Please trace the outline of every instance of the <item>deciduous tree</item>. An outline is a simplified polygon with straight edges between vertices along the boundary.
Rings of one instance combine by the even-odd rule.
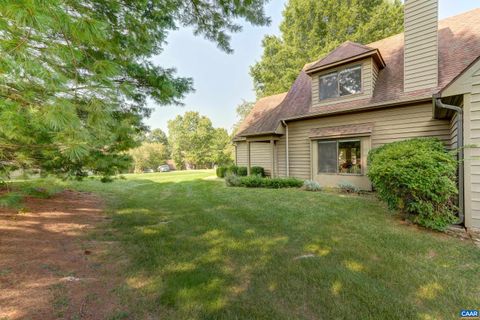
[[[161,143],[155,143],[145,142],[140,146],[136,148],[129,151],[129,154],[133,157],[134,171],[137,173],[143,172],[146,169],[151,169],[155,170],[161,165],[165,164],[169,157],[169,155],[166,146]]]
[[[236,107],[236,112],[238,120],[237,121],[234,125],[233,128],[233,136],[237,132],[239,127],[241,124],[245,119],[253,108],[255,104],[254,102],[251,102],[244,100]]]
[[[171,154],[177,168],[190,168],[194,169],[209,168],[216,164],[227,164],[232,162],[232,151],[231,140],[226,130],[221,128],[215,129],[212,124],[211,120],[206,116],[202,116],[197,112],[189,111],[182,116],[178,115],[175,119],[168,121],[169,137],[169,142],[171,150]]]
[[[190,111],[185,113],[184,116],[178,116],[174,119],[168,122],[169,138],[169,143],[171,147],[172,156],[177,168],[197,168],[208,167],[210,163],[211,146],[214,136],[215,131],[209,118],[202,116],[197,112]]]
[[[233,146],[231,138],[226,130],[222,128],[217,128],[214,133],[214,137],[212,141],[211,148],[211,162],[212,166],[215,165],[228,165],[233,163]]]
[[[165,132],[162,130],[158,128],[156,129],[154,129],[147,133],[146,136],[145,140],[148,142],[153,143],[160,143],[166,146],[168,146],[168,138]]]
[[[261,60],[252,66],[250,71],[258,97],[270,95],[287,91],[304,65],[325,55],[342,43],[347,40],[366,44],[403,31],[403,4],[398,0],[289,0],[283,13],[283,20],[280,26],[280,36],[267,35],[262,41],[263,53]]]

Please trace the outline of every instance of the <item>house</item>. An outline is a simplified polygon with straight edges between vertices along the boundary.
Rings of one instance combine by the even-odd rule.
[[[367,155],[370,150],[386,143],[418,137],[435,137],[444,142],[447,148],[455,149],[480,143],[480,8],[438,22],[438,0],[406,0],[405,5],[405,32],[365,45],[347,41],[321,59],[305,65],[288,92],[260,99],[242,124],[234,140],[237,165],[249,167],[259,165],[264,167],[270,176],[291,177],[316,180],[325,186],[336,186],[340,182],[349,182],[364,190],[371,190],[372,186],[367,176]],[[467,228],[480,228],[480,156],[480,147],[468,147],[459,153],[466,160],[460,162],[459,179],[461,216]]]

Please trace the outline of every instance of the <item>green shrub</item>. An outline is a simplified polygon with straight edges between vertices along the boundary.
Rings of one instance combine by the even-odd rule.
[[[449,154],[439,140],[430,138],[419,138],[415,139],[391,143],[371,151],[368,158],[369,164],[368,175],[381,198],[386,202],[391,209],[398,209],[413,216],[413,221],[425,227],[437,230],[443,230],[450,224],[457,220],[454,214],[456,210],[455,202],[458,191],[456,185],[456,176],[457,164],[453,155]]]
[[[25,196],[28,196],[36,198],[49,198],[62,191],[66,188],[65,187],[64,183],[57,179],[52,177],[48,177],[41,179],[36,179],[28,181],[24,183],[19,187],[19,191]]]
[[[224,178],[226,176],[228,169],[227,167],[219,166],[218,168],[217,166],[216,173],[217,177],[222,178]]]
[[[35,198],[45,198],[43,199],[49,198],[53,195],[55,194],[51,192],[51,191],[45,188],[41,187],[35,187],[31,186],[30,187],[26,187],[23,191],[25,194]]]
[[[263,178],[259,176],[250,176],[240,177],[233,175],[229,176],[225,179],[227,186],[240,186],[250,188],[298,188],[303,185],[303,181],[295,178]]]
[[[0,195],[0,208],[20,209],[23,199],[23,195],[17,192],[7,192]]]
[[[265,171],[263,167],[257,166],[253,166],[250,171],[251,173],[251,175],[257,175],[255,176],[265,177]]]
[[[345,181],[338,183],[338,188],[342,191],[348,193],[357,193],[361,190],[358,187],[351,183],[346,181]]]
[[[237,175],[240,176],[247,176],[247,167],[238,167],[237,170]]]
[[[231,175],[237,175],[238,171],[238,166],[234,165],[230,165],[232,166],[227,167],[227,172],[226,170],[225,176],[230,174]]]
[[[319,183],[315,181],[311,180],[305,180],[303,184],[303,188],[308,191],[321,191],[322,188],[321,187]]]
[[[241,186],[251,188],[257,188],[264,187],[264,180],[266,179],[258,176],[247,176],[245,177],[241,177],[240,180]]]
[[[295,178],[263,178],[264,182],[264,187],[267,188],[276,188],[274,189],[281,188],[299,188],[303,186],[303,181]]]
[[[247,176],[247,167],[242,167],[234,165],[232,165],[228,167],[225,173],[225,176],[229,174],[233,175],[242,176]]]
[[[225,177],[225,181],[226,185],[230,187],[234,187],[241,186],[241,178],[233,174],[227,174]]]

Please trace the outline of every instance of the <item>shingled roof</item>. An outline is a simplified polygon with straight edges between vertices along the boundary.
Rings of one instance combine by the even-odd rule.
[[[274,133],[281,120],[288,120],[330,115],[343,112],[353,112],[375,107],[393,105],[398,103],[431,98],[433,94],[437,93],[451,82],[480,57],[480,8],[471,11],[439,21],[438,35],[439,49],[439,84],[437,88],[416,91],[405,93],[403,89],[404,47],[404,37],[403,33],[380,40],[361,47],[349,44],[343,46],[366,52],[366,48],[371,48],[379,51],[385,62],[385,68],[380,70],[372,97],[352,101],[336,103],[316,108],[311,108],[311,78],[305,71],[315,65],[321,65],[328,56],[315,62],[309,64],[302,70],[289,91],[282,99],[273,99],[269,101],[278,101],[277,105],[270,104],[264,109],[260,100],[242,125],[237,136],[245,136]],[[262,98],[268,100],[272,97]]]
[[[287,92],[279,94],[270,96],[262,98],[257,101],[252,109],[248,115],[245,119],[240,125],[238,129],[239,133],[243,132],[248,129],[253,129],[258,124],[260,128],[263,124],[263,120],[267,113],[278,106],[284,99],[287,94]]]
[[[384,62],[379,52],[376,48],[369,47],[361,44],[349,41],[346,41],[341,45],[331,52],[328,55],[321,59],[305,66],[304,70],[309,74],[315,72],[328,68],[338,63],[346,60],[358,58],[360,57],[365,58],[369,56],[373,56],[376,62],[383,68],[384,66]]]

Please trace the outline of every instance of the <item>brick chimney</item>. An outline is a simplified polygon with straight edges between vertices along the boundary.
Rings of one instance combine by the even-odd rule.
[[[417,90],[437,87],[438,83],[438,0],[405,0],[404,11],[404,38],[405,42],[404,61],[404,91],[409,92]]]

